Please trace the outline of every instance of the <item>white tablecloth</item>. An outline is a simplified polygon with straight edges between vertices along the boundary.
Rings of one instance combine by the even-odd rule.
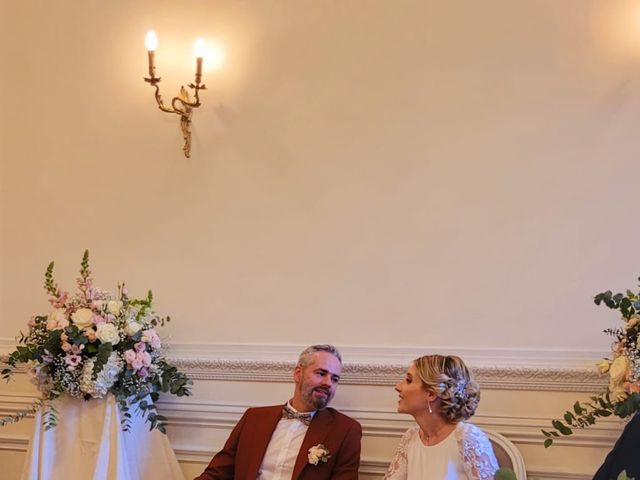
[[[113,396],[109,395],[106,399],[84,401],[64,396],[54,402],[58,411],[58,426],[45,432],[41,413],[37,414],[33,433],[21,480],[184,480],[182,472],[167,437],[155,429],[151,432],[141,416],[132,408],[131,428],[129,432],[123,432],[120,425],[121,415]]]

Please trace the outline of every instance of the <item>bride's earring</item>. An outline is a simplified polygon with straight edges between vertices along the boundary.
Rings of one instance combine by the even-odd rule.
[[[428,410],[431,415],[433,412],[431,407],[430,402],[431,401],[427,400],[428,406]]]

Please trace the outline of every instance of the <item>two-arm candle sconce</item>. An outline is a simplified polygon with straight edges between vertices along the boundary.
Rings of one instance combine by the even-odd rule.
[[[203,58],[205,46],[202,38],[197,39],[194,47],[194,51],[196,58],[196,67],[195,82],[187,86],[195,91],[193,101],[183,85],[180,89],[180,96],[174,97],[171,101],[171,107],[165,106],[161,97],[158,84],[162,79],[155,76],[155,62],[154,57],[158,42],[157,36],[154,31],[149,31],[146,36],[145,42],[148,53],[148,57],[149,77],[143,79],[155,88],[155,98],[160,109],[164,112],[180,115],[180,125],[184,141],[183,151],[186,158],[190,158],[191,140],[191,118],[193,109],[200,106],[199,90],[206,89],[205,85],[201,83]]]

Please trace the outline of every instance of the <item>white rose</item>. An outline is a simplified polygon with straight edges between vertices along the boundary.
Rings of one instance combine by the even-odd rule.
[[[619,386],[618,386],[613,389],[610,390],[610,394],[611,398],[614,402],[620,402],[624,400],[628,397],[628,393],[625,391],[623,387]]]
[[[103,323],[97,325],[96,335],[99,340],[103,343],[110,343],[115,346],[120,340],[118,329],[114,324],[110,323]]]
[[[131,321],[126,324],[124,328],[125,333],[130,336],[134,336],[137,332],[141,330],[142,326],[139,322]]]
[[[120,314],[122,306],[122,302],[120,301],[119,301],[112,300],[107,302],[107,308],[108,312],[116,316]]]
[[[610,377],[610,390],[613,390],[622,383],[625,379],[629,364],[627,357],[623,356],[619,356],[611,363],[609,371]]]
[[[92,310],[85,308],[81,308],[72,314],[72,320],[75,325],[82,330],[88,327],[93,325],[92,318],[94,314],[93,314]]]
[[[605,359],[606,360],[602,360],[597,366],[600,373],[604,374],[608,372],[610,367],[610,361]]]

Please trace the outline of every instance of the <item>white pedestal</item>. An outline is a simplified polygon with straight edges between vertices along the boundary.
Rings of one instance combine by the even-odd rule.
[[[46,432],[42,423],[42,413],[38,412],[22,475],[22,480],[59,480],[68,479],[97,480],[184,480],[182,472],[167,437],[156,430],[150,432],[148,426],[135,408],[130,410],[132,414],[130,431],[123,432],[120,425],[121,415],[113,396],[109,395],[104,399],[84,401],[64,396],[54,402],[58,412],[58,426]]]

